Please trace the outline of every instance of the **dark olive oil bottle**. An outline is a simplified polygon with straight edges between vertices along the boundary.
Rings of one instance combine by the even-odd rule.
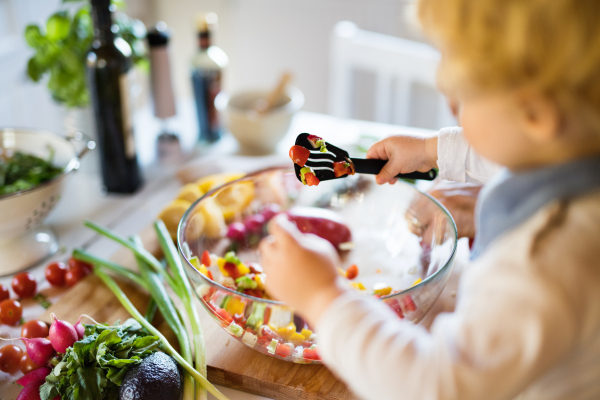
[[[130,96],[130,72],[132,68],[131,49],[125,40],[115,35],[112,20],[112,8],[110,0],[91,0],[94,29],[94,40],[87,57],[87,66],[91,100],[94,112],[98,146],[99,145],[103,183],[108,192],[117,193],[133,193],[142,185],[142,179],[136,152],[133,131],[132,100]]]

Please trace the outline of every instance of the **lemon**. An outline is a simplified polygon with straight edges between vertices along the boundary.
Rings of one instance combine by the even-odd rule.
[[[215,201],[217,205],[221,210],[224,216],[225,220],[229,221],[237,214],[241,213],[250,203],[254,199],[255,191],[254,184],[251,182],[239,182],[241,183],[234,184],[221,190],[214,195]]]
[[[203,194],[215,188],[224,184],[240,178],[244,176],[244,173],[234,173],[229,172],[225,173],[221,173],[209,175],[202,178],[195,182]]]
[[[170,203],[167,207],[165,207],[157,218],[163,221],[173,240],[176,240],[177,229],[180,221],[184,214],[187,209],[191,206],[191,202],[184,200],[180,199],[176,199]]]
[[[204,198],[196,208],[194,216],[200,215],[204,219],[203,234],[210,238],[219,238],[225,235],[226,229],[225,219],[221,210],[216,203],[214,197]]]
[[[191,183],[183,186],[178,194],[177,199],[185,200],[192,203],[202,196],[203,192],[200,190],[199,186],[193,183]]]

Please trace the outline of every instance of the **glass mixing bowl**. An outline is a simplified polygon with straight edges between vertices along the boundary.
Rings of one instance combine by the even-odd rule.
[[[322,183],[316,187],[305,187],[297,181],[292,168],[282,167],[259,171],[215,189],[196,201],[187,211],[181,221],[178,232],[178,246],[184,259],[186,272],[201,303],[217,323],[234,338],[262,353],[297,363],[320,363],[316,341],[317,334],[285,303],[257,296],[269,296],[262,290],[266,276],[261,273],[258,241],[266,235],[267,221],[278,212],[288,212],[297,215],[329,213],[333,219],[341,219],[350,230],[352,238],[329,238],[338,245],[342,268],[339,273],[345,277],[351,264],[358,266],[358,275],[351,280],[346,277],[348,284],[364,294],[377,296],[400,317],[417,323],[427,314],[445,286],[453,265],[457,242],[456,226],[446,209],[434,199],[411,185],[401,181],[393,185],[378,186],[372,176],[355,176]],[[321,225],[331,233],[345,231],[338,226]],[[212,255],[210,260],[204,259],[205,266],[202,261],[205,250]]]

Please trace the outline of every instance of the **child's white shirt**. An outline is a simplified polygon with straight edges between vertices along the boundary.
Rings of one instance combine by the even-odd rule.
[[[352,390],[364,399],[492,400],[509,399],[569,400],[600,399],[600,222],[600,192],[596,191],[572,201],[566,212],[556,202],[546,206],[513,230],[502,236],[479,258],[464,271],[459,284],[455,312],[437,315],[430,330],[401,320],[382,303],[355,293],[348,293],[335,300],[326,310],[317,325],[321,355],[325,363],[349,385]],[[458,129],[442,131],[438,142],[440,174],[441,178],[472,182],[483,182],[498,168],[471,152]],[[550,229],[557,219],[563,218],[559,230]]]

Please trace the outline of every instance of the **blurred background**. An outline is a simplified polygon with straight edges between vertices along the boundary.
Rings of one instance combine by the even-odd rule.
[[[250,88],[269,88],[274,86],[283,72],[288,71],[293,74],[293,84],[302,90],[305,100],[303,110],[346,117],[427,128],[438,128],[449,123],[448,113],[431,99],[436,95],[432,88],[423,85],[414,87],[411,111],[399,99],[395,83],[388,95],[392,99],[376,106],[378,69],[367,66],[350,69],[348,81],[342,83],[347,92],[332,87],[332,75],[336,75],[332,37],[336,24],[341,21],[351,21],[361,30],[386,35],[375,39],[385,44],[386,37],[403,38],[418,42],[423,40],[411,22],[412,4],[407,0],[125,0],[123,9],[130,17],[140,19],[148,28],[160,21],[165,21],[171,34],[170,48],[174,91],[178,103],[194,98],[190,78],[190,63],[197,48],[197,15],[210,11],[218,14],[218,24],[213,34],[213,42],[229,56],[229,63],[223,75],[223,90],[238,91]],[[0,125],[24,126],[49,129],[60,132],[64,131],[66,108],[53,102],[45,85],[34,83],[26,76],[27,59],[34,53],[23,38],[26,25],[33,23],[44,25],[50,15],[61,9],[74,9],[77,5],[59,0],[0,0],[0,67],[3,72],[0,78]],[[147,76],[139,78],[141,94],[147,93]],[[73,118],[85,120],[90,112],[86,107]],[[138,100],[140,107],[149,104],[149,95],[141,95]],[[446,115],[441,119],[432,117],[443,111]],[[339,104],[344,101],[348,102],[341,111]]]

